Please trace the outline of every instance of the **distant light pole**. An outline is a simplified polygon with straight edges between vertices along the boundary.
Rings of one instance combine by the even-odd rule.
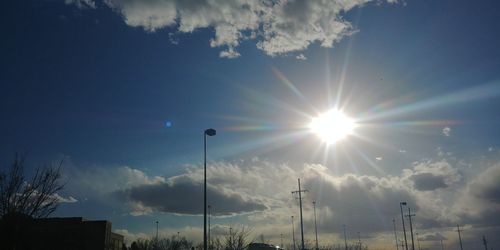
[[[154,222],[156,223],[156,240],[158,240],[158,233],[159,225],[159,221]]]
[[[211,217],[211,205],[208,205],[208,246],[209,244],[208,248],[210,249],[211,243],[211,227],[210,223]]]
[[[399,250],[399,245],[398,241],[397,236],[396,226],[395,219],[392,220],[394,229],[394,233],[396,244],[396,250]]]
[[[400,202],[400,206],[402,222],[403,229],[404,235],[405,249],[408,250],[408,247],[406,234],[404,220],[403,210],[402,208],[403,204],[405,206],[408,204],[405,202]]]
[[[177,232],[177,240],[180,240],[180,232]]]
[[[233,246],[232,230],[232,227],[229,228],[230,236],[230,249],[234,249]]]
[[[416,235],[417,239],[418,249],[421,250],[420,243],[419,234],[417,231]]]
[[[204,230],[203,235],[204,240],[203,244],[204,246],[204,250],[207,250],[207,191],[206,193],[207,187],[207,179],[206,160],[207,136],[215,136],[216,134],[216,130],[211,128],[204,130]]]
[[[346,230],[346,226],[344,223],[343,225],[344,238],[345,244],[345,250],[347,250],[348,249],[347,242]]]
[[[280,248],[283,249],[283,234],[280,234]]]
[[[358,236],[358,238],[359,250],[361,250],[362,246],[360,235],[360,232],[357,232]]]
[[[294,216],[291,216],[292,228],[292,237],[293,245],[293,249],[296,250],[295,236],[294,227]]]
[[[488,246],[487,245],[488,241],[486,239],[484,235],[483,235],[482,239],[484,247],[485,247],[485,250],[488,250]]]
[[[316,201],[311,202],[313,203],[314,214],[314,218],[315,232],[316,248],[316,250],[319,250],[318,241],[317,227],[316,214]]]

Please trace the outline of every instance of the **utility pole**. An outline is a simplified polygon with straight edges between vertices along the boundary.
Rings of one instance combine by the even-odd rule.
[[[484,235],[483,234],[483,238],[482,238],[484,246],[485,246],[485,250],[488,250],[487,243],[487,241]]]
[[[345,250],[349,249],[348,248],[347,243],[346,230],[346,226],[344,223],[343,227],[344,235],[345,246]]]
[[[461,230],[459,225],[457,223],[457,230],[459,238],[460,245],[460,249],[463,250],[463,248],[461,236],[461,231],[463,230]]]
[[[357,232],[358,236],[358,238],[359,250],[361,250],[362,246],[362,245],[360,237],[360,232]]]
[[[403,231],[404,235],[405,249],[408,250],[408,247],[406,234],[404,221],[404,217],[402,208],[403,204],[405,206],[408,204],[405,202],[400,202],[401,217],[402,221]]]
[[[234,249],[233,246],[232,230],[232,227],[229,228],[230,236],[230,249]]]
[[[316,220],[316,201],[311,202],[313,203],[314,215],[315,232],[316,248],[316,250],[319,250],[318,243],[317,225]]]
[[[294,216],[291,216],[292,226],[292,236],[293,246],[293,250],[296,250],[296,243],[295,239],[294,224]]]
[[[418,249],[421,250],[419,237],[419,233],[417,232],[416,234],[418,246]]]
[[[412,221],[411,217],[415,216],[415,214],[411,214],[411,211],[409,206],[408,208],[408,215],[405,215],[409,218],[410,228],[412,243],[412,250],[415,250],[414,243],[413,231],[412,226]]]
[[[283,249],[283,234],[280,234],[280,248]]]
[[[300,184],[300,179],[298,179],[298,191],[292,191],[292,194],[298,193],[299,197],[300,216],[301,234],[301,250],[303,250],[305,249],[304,242],[303,221],[302,210],[302,203],[301,194],[309,191],[307,190],[302,190]]]
[[[393,222],[394,232],[395,239],[396,245],[396,250],[399,250],[398,237],[397,239],[396,225],[394,217],[392,221]]]
[[[443,240],[442,239],[440,240],[441,246],[441,250],[444,250]]]

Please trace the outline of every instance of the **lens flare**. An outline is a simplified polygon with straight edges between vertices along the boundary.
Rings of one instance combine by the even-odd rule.
[[[312,120],[308,127],[315,134],[323,141],[328,144],[333,144],[343,139],[352,134],[356,124],[353,119],[352,119],[347,116],[342,112],[338,110],[333,109],[312,119]]]

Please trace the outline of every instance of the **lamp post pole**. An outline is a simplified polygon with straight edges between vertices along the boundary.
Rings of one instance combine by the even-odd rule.
[[[211,234],[210,236],[211,230],[210,222],[211,216],[211,205],[208,205],[208,247],[210,250],[211,240]]]
[[[294,223],[294,216],[291,216],[292,228],[292,236],[293,246],[293,250],[296,250],[296,243],[295,238]]]
[[[217,130],[209,128],[211,129],[206,129],[204,132],[204,221],[203,242],[204,250],[207,250],[207,191],[206,193],[207,185],[207,181],[206,160],[206,154],[207,136],[214,136],[216,135],[216,131]]]
[[[159,225],[159,221],[156,221],[156,240],[158,240],[158,233]]]
[[[314,215],[315,232],[316,250],[319,250],[318,243],[317,225],[316,218],[316,201],[313,201]]]
[[[349,249],[348,248],[347,241],[346,230],[346,226],[345,224],[341,225],[343,226],[344,238],[345,246],[345,250]]]

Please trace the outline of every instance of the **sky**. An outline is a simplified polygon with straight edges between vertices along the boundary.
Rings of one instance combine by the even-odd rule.
[[[457,224],[461,226],[464,249],[480,249],[483,234],[493,249],[500,244],[500,178],[500,22],[498,18],[500,3],[492,0],[469,1],[455,0],[308,0],[264,0],[260,1],[228,0],[176,1],[172,0],[26,0],[4,2],[0,12],[2,38],[0,42],[0,165],[5,169],[18,152],[27,155],[27,173],[39,166],[63,160],[63,179],[67,184],[60,194],[60,206],[53,216],[79,216],[113,221],[113,230],[124,235],[128,241],[154,235],[158,221],[161,235],[168,236],[177,232],[197,242],[201,241],[203,225],[203,137],[205,128],[215,128],[218,135],[207,138],[207,165],[208,199],[212,212],[212,236],[222,235],[232,228],[251,228],[253,238],[262,235],[271,243],[279,245],[281,233],[286,245],[291,242],[291,216],[299,217],[298,201],[290,192],[298,189],[297,178],[308,192],[303,195],[305,239],[310,243],[314,236],[313,200],[316,204],[318,233],[321,244],[342,244],[344,224],[349,243],[359,239],[371,249],[395,249],[393,218],[399,239],[403,238],[399,203],[405,200],[415,215],[412,219],[422,249],[440,249],[440,239],[447,248],[458,248]],[[313,118],[333,109],[341,111],[355,123],[352,133],[334,143],[326,143],[308,127]],[[296,218],[294,227],[298,237],[299,224]]]

